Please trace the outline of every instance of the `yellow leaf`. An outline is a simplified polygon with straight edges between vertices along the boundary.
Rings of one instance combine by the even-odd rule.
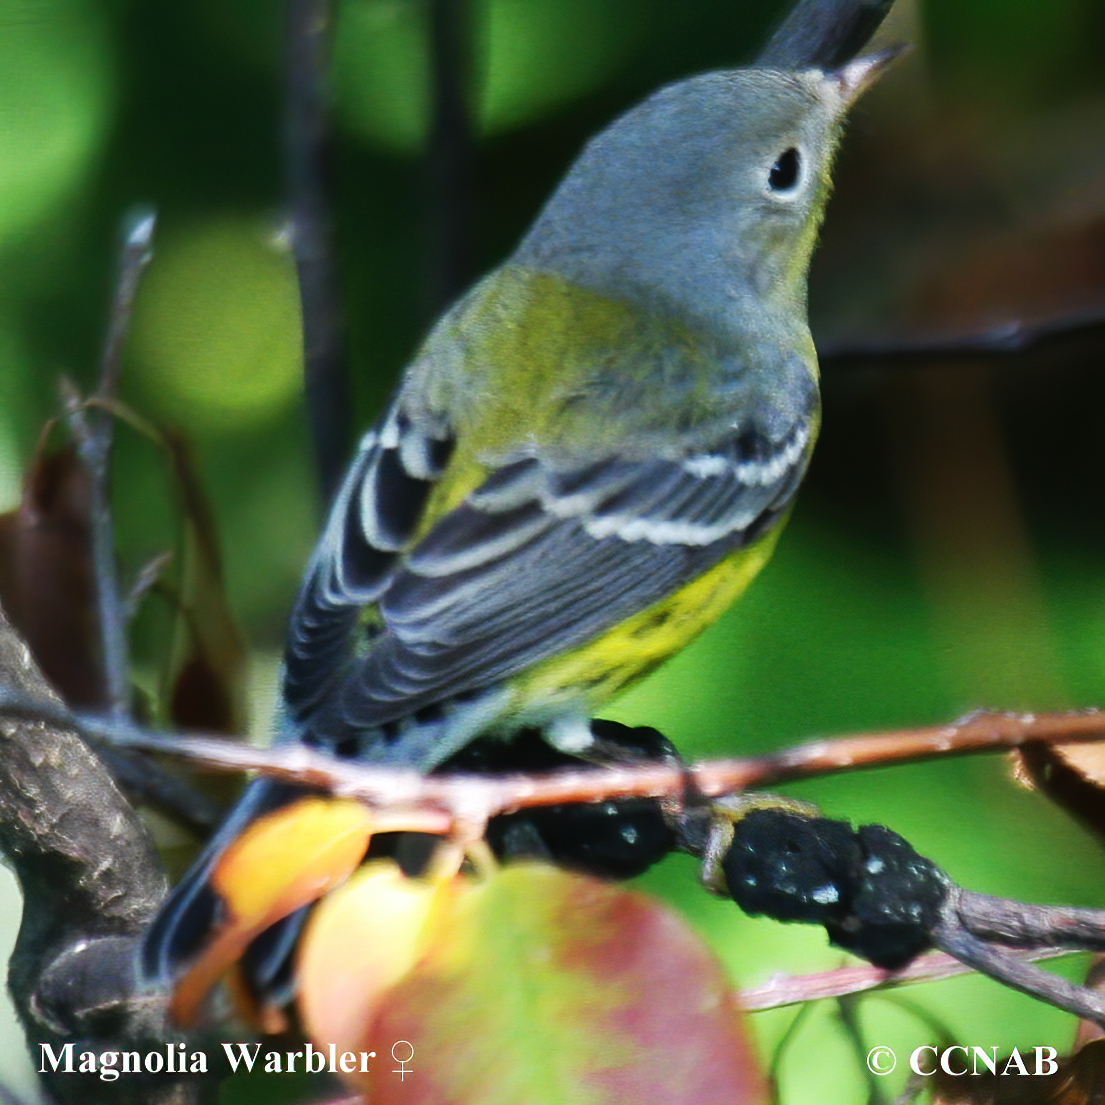
[[[224,902],[226,919],[212,940],[177,984],[171,1004],[173,1019],[184,1027],[192,1023],[205,996],[257,935],[280,919],[319,898],[346,879],[362,860],[375,827],[373,813],[353,799],[306,798],[261,817],[225,850],[211,877],[212,887]]]
[[[298,1008],[308,1035],[320,1048],[334,1044],[339,1051],[359,1051],[368,1045],[367,1036],[383,996],[420,961],[433,941],[443,916],[451,915],[451,908],[467,881],[454,877],[434,881],[407,878],[391,860],[370,863],[315,909],[300,944],[297,974],[299,981]],[[354,1075],[347,1079],[356,1086],[365,1082]]]
[[[352,799],[306,798],[259,818],[226,850],[212,876],[212,886],[223,899],[231,919],[261,922],[263,928],[315,899],[348,877],[363,857],[375,826],[371,810]]]

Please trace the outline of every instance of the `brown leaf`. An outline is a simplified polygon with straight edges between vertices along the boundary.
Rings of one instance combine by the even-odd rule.
[[[1078,745],[1038,744],[1029,746],[1017,753],[1024,768],[1033,784],[1100,836],[1105,836],[1105,742]]]
[[[181,435],[166,431],[161,438],[173,464],[182,515],[181,567],[178,605],[165,691],[168,719],[180,727],[242,735],[246,728],[245,695],[248,655],[225,593],[215,524],[187,445]]]
[[[88,477],[71,444],[53,453],[39,452],[25,475],[22,499],[17,509],[0,516],[0,602],[18,632],[26,640],[42,670],[70,705],[78,706],[103,705],[106,700],[101,671],[91,556]]]

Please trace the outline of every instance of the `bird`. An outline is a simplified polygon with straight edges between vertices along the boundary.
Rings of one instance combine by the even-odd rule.
[[[275,742],[297,741],[358,761],[431,771],[474,742],[534,731],[559,751],[601,763],[605,752],[590,723],[597,709],[689,643],[736,599],[769,558],[806,470],[821,421],[817,359],[807,320],[807,271],[830,189],[830,170],[848,109],[885,68],[889,53],[861,57],[833,70],[748,67],[700,74],[659,89],[588,142],[513,253],[444,313],[407,366],[384,416],[364,436],[332,505],[289,618]],[[257,816],[290,800],[295,788],[262,779],[254,782],[148,927],[141,955],[143,976],[158,983],[178,975],[219,923],[220,901],[208,882],[221,853]],[[285,976],[298,925],[294,918],[263,933],[252,950],[252,979],[261,990]]]

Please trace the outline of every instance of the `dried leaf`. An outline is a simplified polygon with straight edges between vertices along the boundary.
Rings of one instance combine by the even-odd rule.
[[[1068,745],[1034,745],[1020,751],[1017,755],[1031,782],[1058,804],[1075,816],[1100,836],[1105,836],[1105,742],[1088,744]]]
[[[178,434],[166,431],[159,438],[171,458],[178,491],[182,520],[180,596],[166,682],[166,701],[169,720],[180,727],[242,735],[246,728],[246,684],[248,653],[226,597],[214,520],[185,440]]]
[[[105,697],[100,661],[91,554],[88,476],[71,445],[52,453],[39,452],[25,475],[22,499],[18,509],[0,516],[0,603],[20,635],[27,642],[44,673],[69,704],[76,706],[103,705]]]

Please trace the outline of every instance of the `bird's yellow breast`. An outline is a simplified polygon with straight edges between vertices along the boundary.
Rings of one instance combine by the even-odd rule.
[[[549,707],[550,716],[574,707],[589,714],[678,652],[713,622],[738,598],[771,556],[785,518],[751,545],[736,551],[680,589],[569,653],[552,657],[516,677],[512,682],[514,693],[512,713],[527,714],[536,703]]]

